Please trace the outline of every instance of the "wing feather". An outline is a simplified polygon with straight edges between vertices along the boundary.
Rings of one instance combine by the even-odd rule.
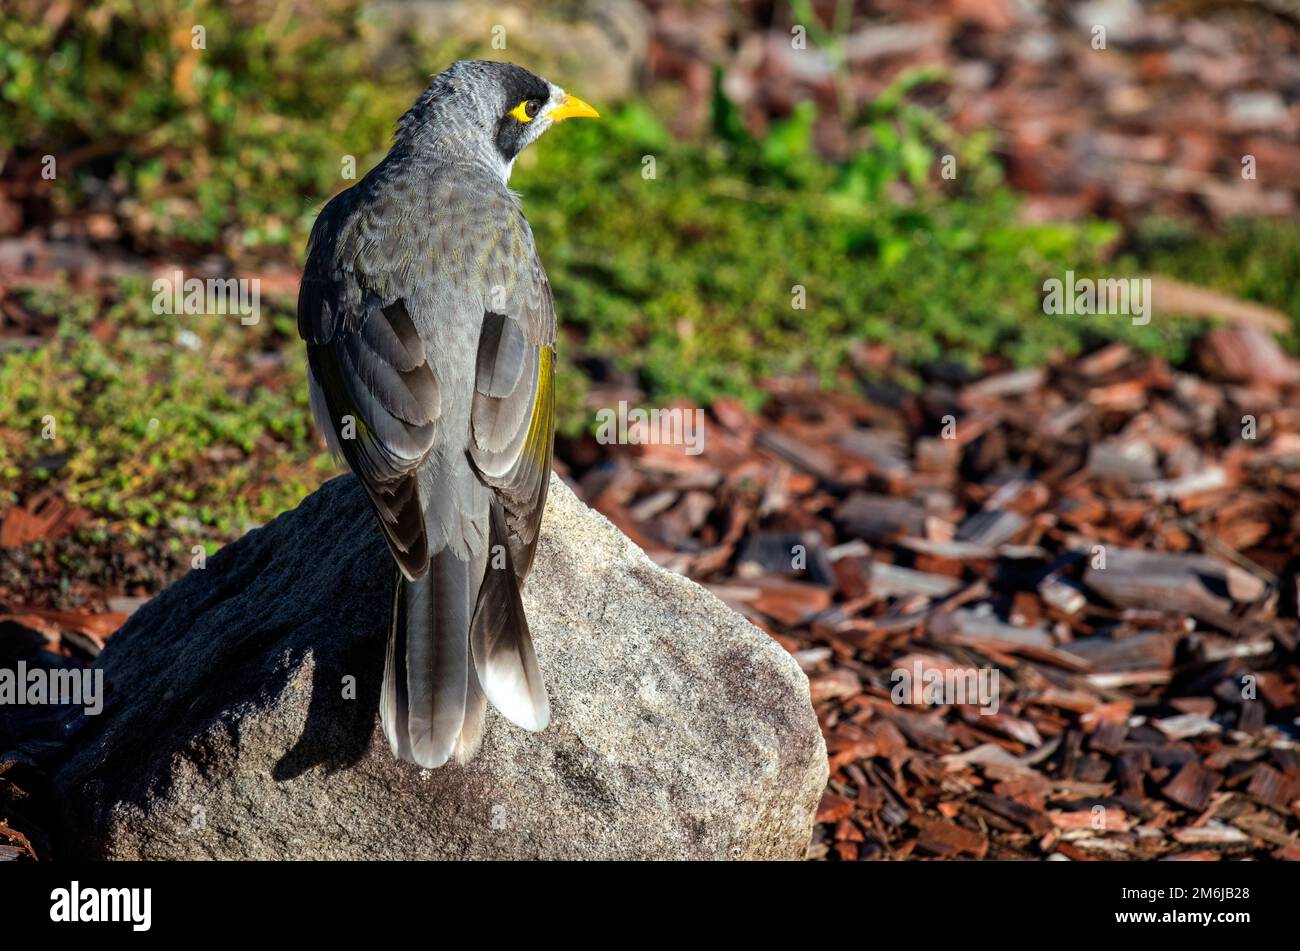
[[[307,342],[313,412],[332,446],[356,474],[378,515],[380,527],[399,566],[408,579],[422,576],[428,569],[429,549],[418,470],[434,444],[441,411],[441,394],[418,330],[403,297],[385,300],[371,287],[387,283],[352,269],[352,256],[339,250],[349,239],[348,196],[347,192],[325,209],[314,229],[299,295],[298,316],[299,333]]]
[[[554,441],[554,391],[555,313],[551,288],[536,254],[531,231],[520,214],[517,227],[498,245],[497,256],[488,266],[496,287],[508,290],[505,314],[486,313],[480,336],[473,410],[470,455],[480,476],[492,489],[503,513],[504,529],[516,577],[521,583],[531,569],[549,483]]]

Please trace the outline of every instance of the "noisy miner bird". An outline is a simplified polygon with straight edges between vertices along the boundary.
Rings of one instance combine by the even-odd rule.
[[[398,569],[380,705],[381,724],[396,757],[427,767],[469,760],[480,747],[488,699],[512,723],[536,732],[548,725],[549,705],[521,601],[520,589],[532,564],[547,493],[553,448],[555,317],[552,293],[519,201],[507,184],[517,154],[558,121],[599,115],[593,107],[524,69],[507,63],[462,60],[438,75],[398,123],[392,147],[380,165],[325,206],[311,233],[298,304],[298,329],[307,345],[311,407],[331,446],[351,467],[369,498]]]

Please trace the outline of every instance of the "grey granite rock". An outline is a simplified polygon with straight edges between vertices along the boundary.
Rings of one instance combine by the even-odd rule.
[[[827,775],[826,755],[802,671],[779,646],[697,585],[660,568],[555,478],[525,603],[551,699],[552,723],[542,734],[527,734],[490,711],[484,748],[470,765],[427,770],[394,760],[377,726],[376,711],[392,582],[391,563],[357,483],[349,475],[329,482],[295,509],[230,546],[138,610],[102,653],[110,701],[101,715],[84,719],[54,780],[79,855],[100,858],[800,858]]]

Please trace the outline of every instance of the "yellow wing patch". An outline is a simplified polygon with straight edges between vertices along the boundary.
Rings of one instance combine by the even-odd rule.
[[[522,453],[533,465],[549,469],[553,444],[554,428],[553,347],[543,345],[539,352],[539,367],[536,394],[528,432]]]

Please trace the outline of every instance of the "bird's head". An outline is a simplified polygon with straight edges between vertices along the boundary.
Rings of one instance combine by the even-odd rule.
[[[552,83],[514,64],[488,61],[459,61],[433,78],[428,88],[398,123],[397,140],[448,158],[467,158],[490,166],[507,178],[518,154],[556,123],[572,118],[597,118],[596,109]]]

